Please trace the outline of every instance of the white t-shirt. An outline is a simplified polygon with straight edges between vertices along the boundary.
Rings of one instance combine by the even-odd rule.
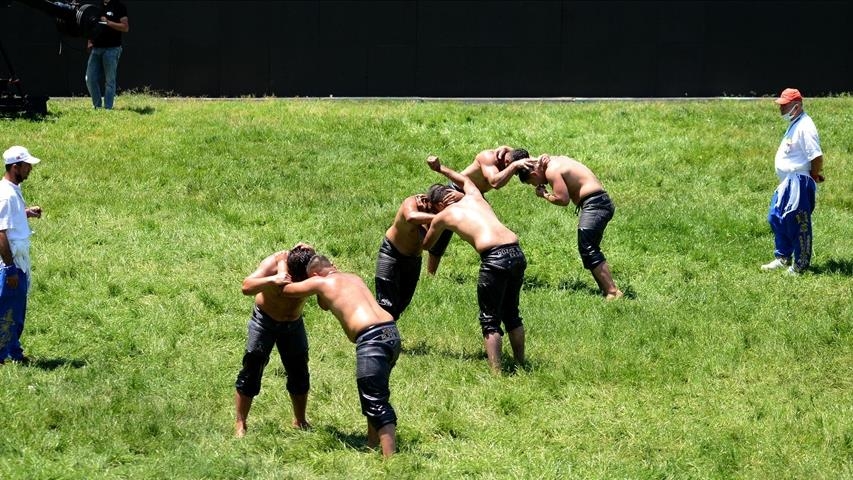
[[[16,185],[3,177],[0,181],[0,231],[5,230],[9,241],[26,240],[31,236],[31,231],[26,214],[26,206],[22,196],[20,186]]]
[[[800,116],[791,123],[784,135],[775,157],[775,170],[778,177],[782,180],[790,173],[799,172],[809,173],[811,169],[811,161],[822,154],[819,137],[815,124],[804,111]]]

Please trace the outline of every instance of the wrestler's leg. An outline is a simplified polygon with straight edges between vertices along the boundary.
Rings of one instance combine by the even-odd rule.
[[[608,265],[606,261],[599,264],[591,270],[593,276],[604,296],[609,300],[622,297],[623,293],[618,289],[614,282]]]

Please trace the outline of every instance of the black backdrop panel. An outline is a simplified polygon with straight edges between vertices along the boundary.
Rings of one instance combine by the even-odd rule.
[[[188,1],[127,0],[131,30],[125,37],[118,78],[120,90],[145,89],[193,96],[438,96],[447,97],[700,96],[777,94],[785,86],[796,86],[810,96],[853,91],[853,38],[846,23],[853,17],[853,1],[748,2],[744,1],[560,1],[402,0]],[[85,40],[59,36],[52,17],[14,0],[10,7],[0,7],[0,38],[27,93],[57,96],[85,94]],[[6,76],[6,65],[0,65],[0,77]]]

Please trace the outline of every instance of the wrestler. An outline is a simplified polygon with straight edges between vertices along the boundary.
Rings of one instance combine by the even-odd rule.
[[[532,168],[524,167],[518,171],[519,181],[536,186],[536,195],[558,206],[568,206],[570,202],[576,206],[576,211],[579,215],[577,231],[578,250],[584,267],[590,271],[604,297],[608,300],[620,298],[624,295],[616,286],[606,259],[600,248],[605,228],[614,215],[615,209],[613,203],[599,180],[589,168],[580,162],[569,157],[542,155]],[[547,192],[546,184],[550,184],[552,192]]]
[[[282,291],[285,296],[300,298],[316,295],[319,308],[331,312],[339,321],[348,339],[356,345],[356,377],[362,412],[367,419],[367,442],[370,447],[380,446],[384,457],[390,457],[396,450],[396,413],[390,402],[389,377],[401,351],[401,339],[392,315],[380,307],[367,287],[359,276],[339,271],[326,257],[317,255],[309,262],[307,268],[308,280],[286,284]]]
[[[534,160],[530,159],[527,150],[520,148],[514,148],[507,146],[501,146],[494,149],[483,150],[476,155],[472,162],[464,169],[460,173],[470,179],[483,195],[493,189],[502,188],[511,179],[518,169],[532,166]],[[444,253],[452,237],[452,231],[446,230],[443,234],[429,250],[429,257],[427,270],[429,274],[435,274],[437,269],[440,258]],[[450,187],[462,192],[462,183],[451,181]]]
[[[525,331],[519,312],[519,298],[527,262],[518,244],[517,236],[500,222],[476,185],[468,178],[442,165],[437,157],[431,156],[426,160],[431,169],[441,173],[455,183],[463,185],[464,194],[445,186],[437,184],[429,189],[429,200],[437,212],[424,239],[424,248],[432,246],[443,232],[448,230],[456,233],[480,254],[481,260],[477,291],[479,307],[479,319],[489,366],[495,374],[501,373],[502,323],[509,337],[515,361],[519,364],[524,364]]]
[[[422,239],[425,232],[424,225],[428,225],[434,215],[429,212],[429,206],[425,195],[417,194],[406,198],[399,207],[393,223],[387,230],[379,249],[375,277],[376,300],[380,306],[391,314],[397,320],[410,303],[419,279],[422,262]]]
[[[281,251],[266,257],[252,273],[243,280],[242,294],[254,296],[254,309],[248,324],[248,336],[241,371],[237,374],[235,400],[236,413],[235,432],[236,437],[243,437],[247,430],[247,418],[254,398],[260,392],[262,375],[274,345],[276,346],[287,377],[286,388],[290,395],[294,418],[292,422],[293,427],[305,429],[310,426],[306,417],[306,410],[309,387],[308,354],[308,343],[302,316],[305,299],[289,298],[282,294],[281,289],[290,276],[296,279],[305,278],[307,261],[315,254],[313,247],[300,243],[289,251]]]

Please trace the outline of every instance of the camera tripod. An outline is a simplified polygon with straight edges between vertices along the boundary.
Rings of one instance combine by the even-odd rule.
[[[47,107],[46,103],[49,97],[45,96],[31,96],[24,93],[20,80],[16,74],[1,40],[0,42],[0,50],[9,74],[8,78],[0,77],[0,116],[15,116],[24,115],[30,117],[42,116],[47,114]]]

